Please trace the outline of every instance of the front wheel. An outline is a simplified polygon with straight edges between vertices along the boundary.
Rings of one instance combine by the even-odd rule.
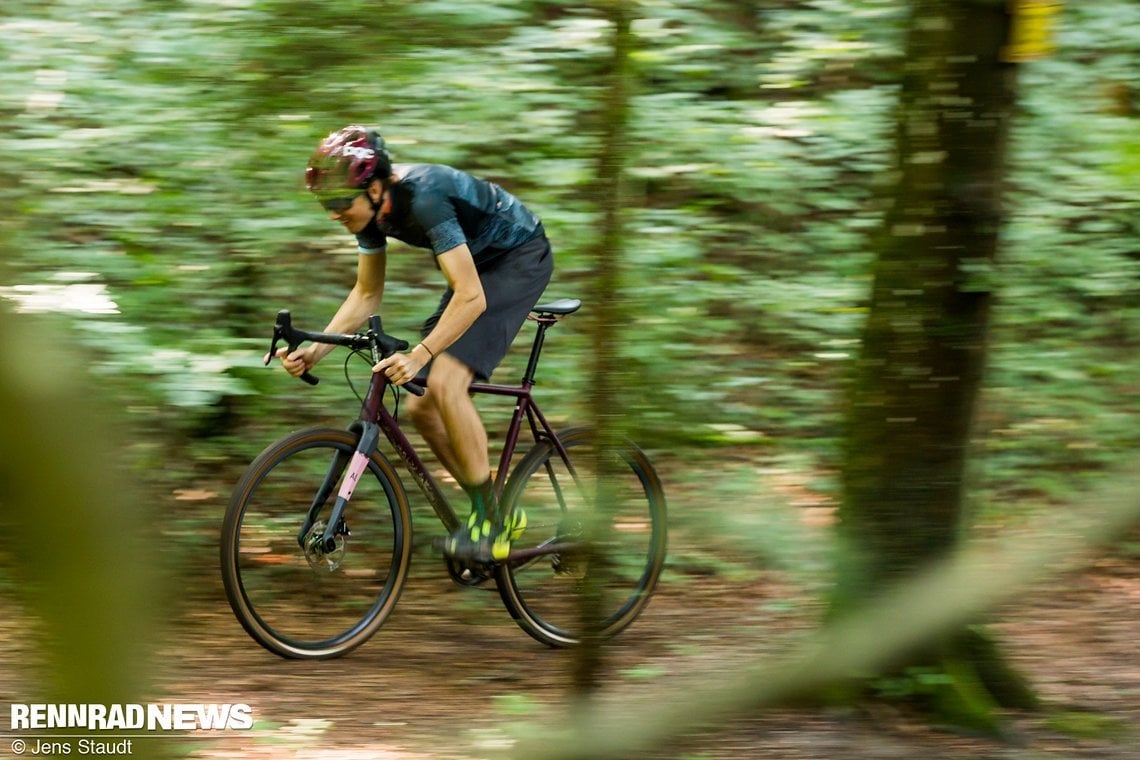
[[[524,509],[528,523],[523,534],[512,542],[512,559],[496,568],[496,580],[504,603],[521,628],[537,640],[551,646],[565,647],[580,644],[587,628],[583,621],[590,620],[599,637],[613,637],[633,622],[649,602],[665,561],[666,547],[666,502],[660,480],[643,451],[626,441],[614,451],[600,452],[589,429],[573,429],[557,435],[567,453],[564,459],[553,442],[545,441],[533,448],[512,472],[502,496],[502,507],[508,512]],[[599,465],[610,475],[606,478],[598,478]]]
[[[357,446],[358,435],[334,429],[311,429],[297,432],[271,445],[250,465],[235,489],[224,520],[221,544],[222,573],[226,594],[237,619],[258,643],[278,655],[291,658],[327,658],[343,655],[371,637],[392,611],[407,575],[411,548],[411,525],[406,495],[391,463],[377,451],[370,457],[336,528],[334,545],[328,548],[321,541],[348,464]]]

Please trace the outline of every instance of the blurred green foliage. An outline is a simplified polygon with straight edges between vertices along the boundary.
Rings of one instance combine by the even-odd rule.
[[[74,320],[136,420],[187,446],[191,465],[247,457],[283,428],[317,416],[349,419],[356,410],[339,382],[309,392],[258,366],[275,310],[290,307],[301,325],[322,327],[353,281],[355,247],[302,191],[303,164],[319,137],[348,122],[380,126],[398,160],[448,162],[502,183],[543,217],[556,249],[558,272],[548,294],[584,298],[597,219],[589,191],[600,131],[600,94],[608,52],[605,16],[593,5],[514,0],[409,2],[248,0],[56,0],[23,7],[0,22],[5,64],[0,70],[0,228],[12,273],[6,286],[101,286],[118,313],[77,315]],[[619,348],[640,379],[627,411],[662,448],[759,446],[812,455],[824,470],[834,465],[840,383],[853,350],[869,283],[866,237],[882,217],[879,192],[891,179],[890,145],[905,5],[897,0],[641,1],[636,8],[638,82],[633,105],[625,284],[634,321]],[[1140,7],[1117,0],[1065,6],[1056,56],[1023,68],[1005,249],[992,277],[999,292],[986,406],[980,422],[981,480],[988,494],[1059,495],[1137,446],[1138,373],[1140,108]],[[384,314],[389,330],[410,334],[434,304],[439,279],[422,251],[399,247],[392,254]],[[543,398],[562,416],[582,415],[590,344],[572,319],[554,335],[541,372]],[[506,379],[523,368],[522,345],[501,371]]]
[[[5,670],[29,670],[36,690],[26,695],[62,702],[130,701],[142,688],[153,657],[145,645],[160,630],[153,611],[163,607],[167,585],[152,553],[149,515],[121,460],[125,431],[108,421],[113,417],[107,403],[85,394],[91,380],[76,368],[85,354],[57,339],[60,317],[14,316],[8,305],[0,302],[0,352],[21,358],[0,368],[0,524],[5,541],[0,551],[0,594],[7,617],[24,622],[19,639],[27,645],[27,658],[5,658]],[[22,615],[25,610],[34,611],[36,618]]]
[[[599,145],[608,30],[598,6],[518,0],[385,0],[45,0],[0,18],[0,252],[7,266],[0,293],[28,308],[34,296],[58,310],[72,303],[71,323],[92,351],[69,357],[98,373],[142,434],[122,439],[138,471],[166,489],[134,506],[160,516],[167,547],[214,557],[215,519],[193,505],[221,497],[235,469],[286,428],[351,418],[357,409],[329,359],[319,373],[329,381],[309,390],[259,366],[275,311],[290,307],[302,326],[322,326],[353,282],[355,247],[302,190],[302,168],[318,138],[347,122],[381,127],[398,160],[448,162],[502,183],[543,216],[559,260],[550,295],[583,297],[588,310],[597,217],[591,185]],[[666,474],[678,505],[671,525],[698,537],[672,556],[670,583],[707,571],[744,581],[761,565],[798,573],[816,587],[828,576],[828,552],[795,515],[759,507],[790,500],[752,455],[814,478],[800,487],[827,494],[835,462],[841,385],[856,345],[869,285],[867,236],[882,221],[881,191],[892,183],[891,146],[906,4],[898,0],[640,0],[634,25],[638,79],[633,103],[624,310],[636,316],[618,346],[641,386],[626,393],[627,411],[660,462],[719,459],[716,478],[700,463]],[[1055,57],[1023,66],[1003,250],[994,269],[977,272],[979,287],[997,288],[990,372],[977,432],[976,493],[1004,510],[1077,493],[1085,475],[1103,471],[1137,449],[1140,363],[1140,129],[1140,8],[1127,0],[1066,4]],[[566,419],[584,416],[591,344],[577,316],[555,330],[544,358],[540,390],[546,409]],[[439,279],[424,251],[393,250],[384,317],[390,330],[410,335],[435,302]],[[1026,572],[945,584],[952,591],[1011,585]],[[115,521],[76,507],[99,524],[83,531],[93,548]],[[883,689],[917,691],[937,684],[920,673]],[[931,620],[954,612],[940,591],[928,594]],[[521,372],[527,341],[522,340],[500,376]],[[503,714],[531,714],[533,704],[507,700],[495,705]],[[56,668],[80,681],[92,673],[63,661]],[[98,449],[94,427],[70,445]],[[88,587],[54,583],[63,601]],[[860,663],[848,646],[822,647]],[[773,683],[755,676],[753,693]],[[359,386],[368,368],[354,364]]]

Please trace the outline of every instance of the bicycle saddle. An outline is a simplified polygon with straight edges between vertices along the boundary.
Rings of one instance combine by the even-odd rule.
[[[549,303],[536,305],[531,309],[531,313],[540,314],[565,315],[573,313],[579,309],[582,302],[578,299],[563,298]]]

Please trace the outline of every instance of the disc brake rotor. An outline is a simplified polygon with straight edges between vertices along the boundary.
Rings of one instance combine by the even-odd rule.
[[[304,541],[304,549],[306,558],[310,566],[315,570],[334,572],[340,567],[345,555],[346,540],[343,534],[338,532],[334,539],[335,545],[333,551],[326,551],[323,546],[323,539],[327,524],[324,520],[320,520],[315,523],[306,535]]]

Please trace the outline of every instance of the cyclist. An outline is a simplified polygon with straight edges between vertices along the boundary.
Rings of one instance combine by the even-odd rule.
[[[512,541],[526,526],[521,511],[505,526],[492,486],[486,430],[467,389],[474,379],[488,380],[551,278],[554,258],[541,222],[513,196],[492,183],[447,166],[421,163],[393,164],[379,133],[361,126],[349,126],[329,134],[311,155],[305,181],[332,219],[356,236],[359,253],[355,285],[325,330],[329,332],[352,332],[379,309],[384,289],[388,236],[431,251],[447,286],[436,310],[424,323],[420,342],[406,353],[392,355],[372,368],[400,386],[426,371],[431,379],[424,397],[409,396],[409,411],[415,426],[438,458],[471,498],[470,518],[446,540],[446,553],[459,560],[485,562],[506,559]],[[315,366],[333,347],[315,343],[292,352],[278,351],[286,371],[295,376]]]

